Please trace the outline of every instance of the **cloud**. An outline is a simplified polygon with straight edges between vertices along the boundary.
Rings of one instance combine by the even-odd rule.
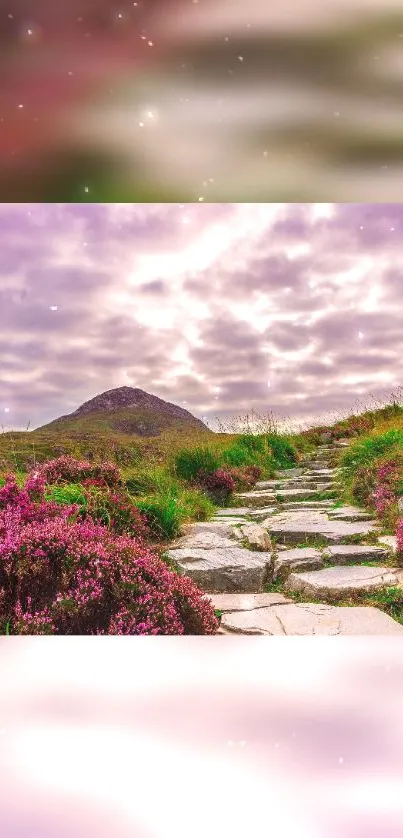
[[[401,327],[401,297],[403,212],[399,205],[343,204],[193,204],[24,204],[0,205],[0,366],[0,416],[13,428],[39,425],[70,412],[98,393],[122,385],[138,386],[210,419],[255,411],[302,418],[353,407],[357,399],[388,393],[401,384],[403,369],[403,335]]]

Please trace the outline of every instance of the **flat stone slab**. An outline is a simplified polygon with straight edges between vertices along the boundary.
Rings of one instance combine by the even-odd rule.
[[[363,535],[376,531],[376,521],[360,521],[356,522],[334,521],[330,520],[325,512],[318,510],[288,510],[265,520],[262,524],[274,535],[285,543],[295,544],[309,536],[321,536],[331,543],[336,543],[345,538],[354,537],[358,535]]]
[[[308,547],[306,548],[297,548],[289,550],[281,551],[279,555],[274,559],[273,568],[273,582],[286,577],[288,572],[300,570],[316,570],[324,567],[324,563],[321,552],[314,548]]]
[[[194,549],[211,550],[222,549],[227,547],[232,548],[234,547],[234,539],[224,534],[219,534],[206,529],[201,532],[194,532],[178,539],[171,545],[172,550],[183,549]]]
[[[285,490],[292,489],[311,490],[317,492],[335,488],[335,485],[332,481],[317,480],[312,477],[308,479],[297,479],[288,481],[284,481],[276,484],[276,493]]]
[[[276,604],[266,607],[228,612],[223,613],[220,634],[267,635],[303,635],[403,635],[403,626],[379,609],[371,607],[340,607],[323,604],[297,603]]]
[[[248,517],[252,518],[258,521],[264,520],[268,515],[274,514],[278,511],[278,507],[274,506],[269,507],[264,507],[249,512]]]
[[[275,478],[289,478],[301,476],[305,473],[306,469],[302,467],[295,467],[297,468],[292,468],[284,470],[279,470],[275,472]]]
[[[361,509],[357,507],[349,506],[342,507],[334,508],[327,514],[334,520],[356,521],[361,520],[370,520],[374,517],[372,514]]]
[[[213,533],[221,537],[228,536],[232,533],[234,523],[234,519],[230,518],[226,520],[224,519],[193,523],[187,526],[183,535],[184,536],[206,533]],[[244,523],[246,519],[242,519],[242,523]]]
[[[302,500],[307,500],[321,492],[328,494],[331,490],[320,489],[319,487],[314,489],[291,489],[276,491],[276,498],[280,500],[283,499],[294,499],[298,498]],[[329,493],[329,497],[331,496]]]
[[[327,547],[323,550],[322,555],[325,560],[328,560],[337,565],[346,564],[352,561],[358,562],[367,561],[375,561],[387,558],[387,552],[384,548],[371,545],[352,545],[339,545]]]
[[[250,508],[242,507],[236,507],[232,508],[218,509],[215,514],[216,517],[222,517],[220,516],[229,517],[233,516],[237,517],[242,516],[247,514],[251,511]]]
[[[329,500],[307,501],[291,501],[282,503],[281,508],[282,510],[287,509],[293,510],[298,509],[314,510],[329,509],[333,507],[333,502],[330,498]]]
[[[309,461],[309,470],[315,470],[313,471],[321,470],[325,467],[323,461]]]
[[[252,491],[252,492],[238,494],[234,497],[250,502],[248,503],[255,508],[266,505],[271,502],[275,502],[276,498],[275,494],[269,490]]]
[[[383,536],[377,539],[380,544],[383,544],[395,553],[397,552],[397,537],[392,535],[388,536]]]
[[[231,517],[225,518],[227,517],[218,517],[220,518],[213,519],[213,522],[221,525],[228,524],[230,525],[241,524],[247,523],[247,519],[245,517],[239,518]]]
[[[224,613],[228,612],[249,611],[260,608],[270,607],[276,605],[291,603],[292,601],[280,593],[260,593],[256,594],[214,594],[208,597],[211,601],[214,608]]]
[[[350,594],[370,592],[397,585],[398,580],[395,574],[387,567],[351,566],[337,566],[317,571],[302,573],[291,573],[285,583],[285,590],[301,592],[309,596],[322,597],[320,596],[342,597]]]
[[[175,561],[181,573],[190,577],[202,590],[220,593],[230,592],[255,593],[262,591],[268,575],[268,569],[271,562],[271,553],[248,550],[236,545],[229,547],[208,550],[201,548],[188,548],[170,549],[167,556]]]

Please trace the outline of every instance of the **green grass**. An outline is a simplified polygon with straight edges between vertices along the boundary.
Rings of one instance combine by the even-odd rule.
[[[216,453],[208,446],[189,448],[179,451],[175,457],[174,462],[174,466],[175,474],[181,479],[190,481],[195,479],[201,470],[207,473],[211,473],[219,468],[219,459]]]
[[[343,455],[341,459],[341,465],[346,469],[347,475],[358,466],[367,465],[382,455],[394,451],[403,451],[403,430],[397,429],[391,429],[383,433],[373,433],[358,440],[350,446],[348,450]]]

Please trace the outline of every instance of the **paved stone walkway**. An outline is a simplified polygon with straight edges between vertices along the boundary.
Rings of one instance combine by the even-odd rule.
[[[377,537],[378,525],[364,509],[335,505],[339,494],[341,475],[337,462],[344,442],[319,446],[313,454],[305,455],[299,467],[276,472],[275,479],[258,482],[252,491],[237,494],[234,499],[240,506],[217,510],[212,521],[195,523],[170,547],[169,554],[181,572],[189,576],[204,590],[221,614],[220,634],[270,635],[403,634],[403,626],[378,608],[356,606],[344,607],[332,604],[351,596],[403,586],[403,569],[383,564],[396,548],[394,537]],[[317,602],[296,602],[288,596],[292,591]],[[266,587],[273,583],[282,588],[281,592],[265,593]]]

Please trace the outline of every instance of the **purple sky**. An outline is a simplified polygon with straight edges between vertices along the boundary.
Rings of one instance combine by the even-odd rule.
[[[385,396],[403,384],[403,337],[401,305],[403,282],[403,205],[396,204],[195,204],[0,204],[0,420],[5,427],[35,427],[76,409],[82,402],[106,390],[123,385],[139,387],[175,403],[208,420],[254,411],[301,418],[345,412],[359,401]]]

